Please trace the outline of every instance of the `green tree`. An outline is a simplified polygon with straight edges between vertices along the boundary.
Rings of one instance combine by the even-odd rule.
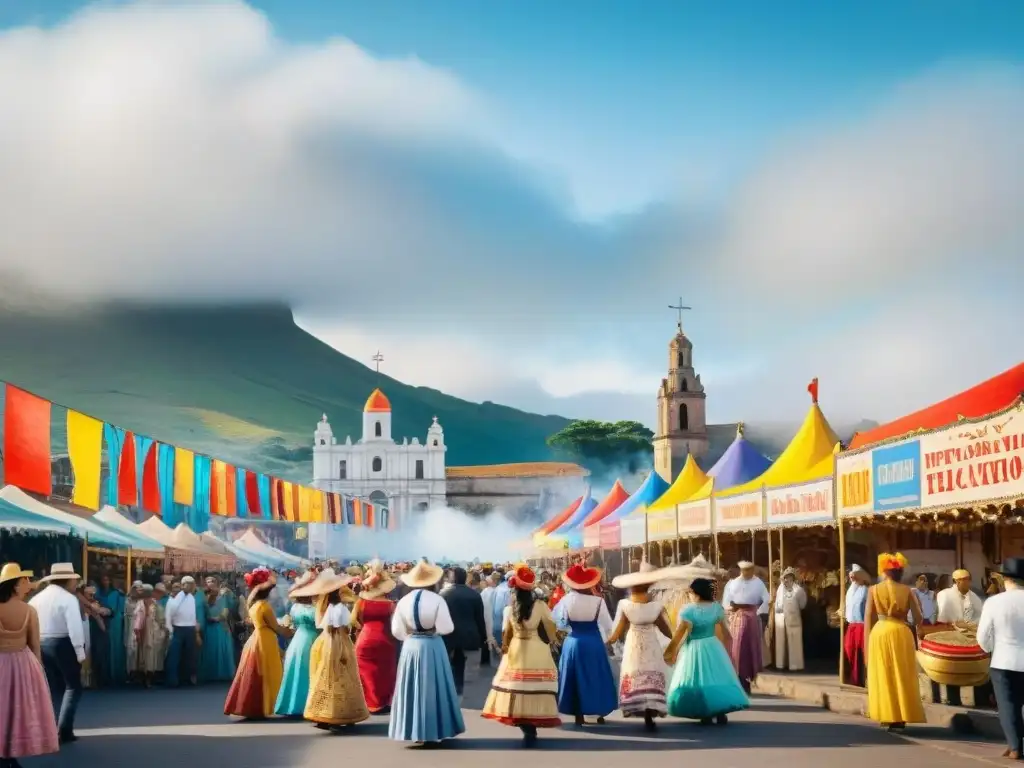
[[[624,469],[632,474],[650,463],[650,457],[653,452],[652,442],[654,435],[652,431],[639,422],[633,421],[603,422],[595,420],[576,420],[547,439],[547,445],[564,457],[580,464],[594,473],[611,469]]]

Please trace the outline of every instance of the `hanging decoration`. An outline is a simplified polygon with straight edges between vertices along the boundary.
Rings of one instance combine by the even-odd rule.
[[[28,491],[49,495],[52,490],[52,478],[50,460],[50,432],[51,406],[50,402],[9,384],[6,387],[6,401],[4,421],[4,469],[6,482],[20,487]]]
[[[194,503],[195,485],[195,457],[192,451],[182,448],[174,447],[174,476],[173,499],[175,503],[190,506]]]
[[[142,482],[142,505],[145,510],[158,515],[162,513],[158,465],[159,445],[151,440],[143,461]]]
[[[67,410],[67,442],[69,458],[73,469],[75,483],[72,494],[72,501],[77,505],[99,511],[100,505],[101,468],[104,431],[104,423],[73,410]]]
[[[138,492],[135,437],[132,432],[125,432],[122,446],[118,471],[118,485],[117,504],[132,506],[138,505]]]

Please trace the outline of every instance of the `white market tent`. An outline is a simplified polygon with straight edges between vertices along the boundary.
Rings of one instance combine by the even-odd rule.
[[[29,495],[16,486],[7,485],[0,492],[0,500],[5,501],[22,510],[47,520],[67,527],[72,535],[87,541],[93,545],[127,550],[136,546],[132,538],[112,528],[87,518],[81,518],[40,501]]]
[[[268,545],[259,538],[251,528],[240,537],[232,542],[233,546],[263,558],[263,562],[269,565],[273,564],[296,568],[305,566],[306,560]]]
[[[115,509],[109,505],[104,507],[92,516],[92,520],[113,529],[133,541],[133,546],[137,549],[159,552],[164,551],[165,545],[139,530],[138,526],[123,516]]]

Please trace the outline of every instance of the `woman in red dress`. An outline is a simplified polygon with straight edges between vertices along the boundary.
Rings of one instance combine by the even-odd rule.
[[[367,706],[371,713],[384,714],[389,713],[396,682],[398,654],[398,646],[390,630],[391,620],[395,605],[387,596],[396,589],[396,585],[378,560],[369,565],[361,584],[361,590],[353,611],[352,626],[358,630],[358,636],[355,646],[359,674]]]

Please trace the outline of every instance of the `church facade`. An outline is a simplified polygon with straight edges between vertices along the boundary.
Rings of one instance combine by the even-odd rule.
[[[693,345],[684,333],[681,321],[677,327],[677,332],[669,344],[668,376],[662,380],[657,397],[658,416],[655,437],[653,442],[655,469],[666,481],[671,482],[678,476],[690,454],[700,461],[709,451],[709,439],[706,418],[706,393],[700,379],[693,366]]]
[[[392,406],[380,389],[375,389],[364,405],[362,424],[362,436],[354,443],[349,435],[339,444],[325,414],[314,432],[313,459],[313,486],[320,489],[364,498],[387,508],[401,526],[413,514],[446,503],[445,443],[443,430],[436,417],[428,428],[423,444],[417,437],[405,438],[399,443],[392,438]]]

